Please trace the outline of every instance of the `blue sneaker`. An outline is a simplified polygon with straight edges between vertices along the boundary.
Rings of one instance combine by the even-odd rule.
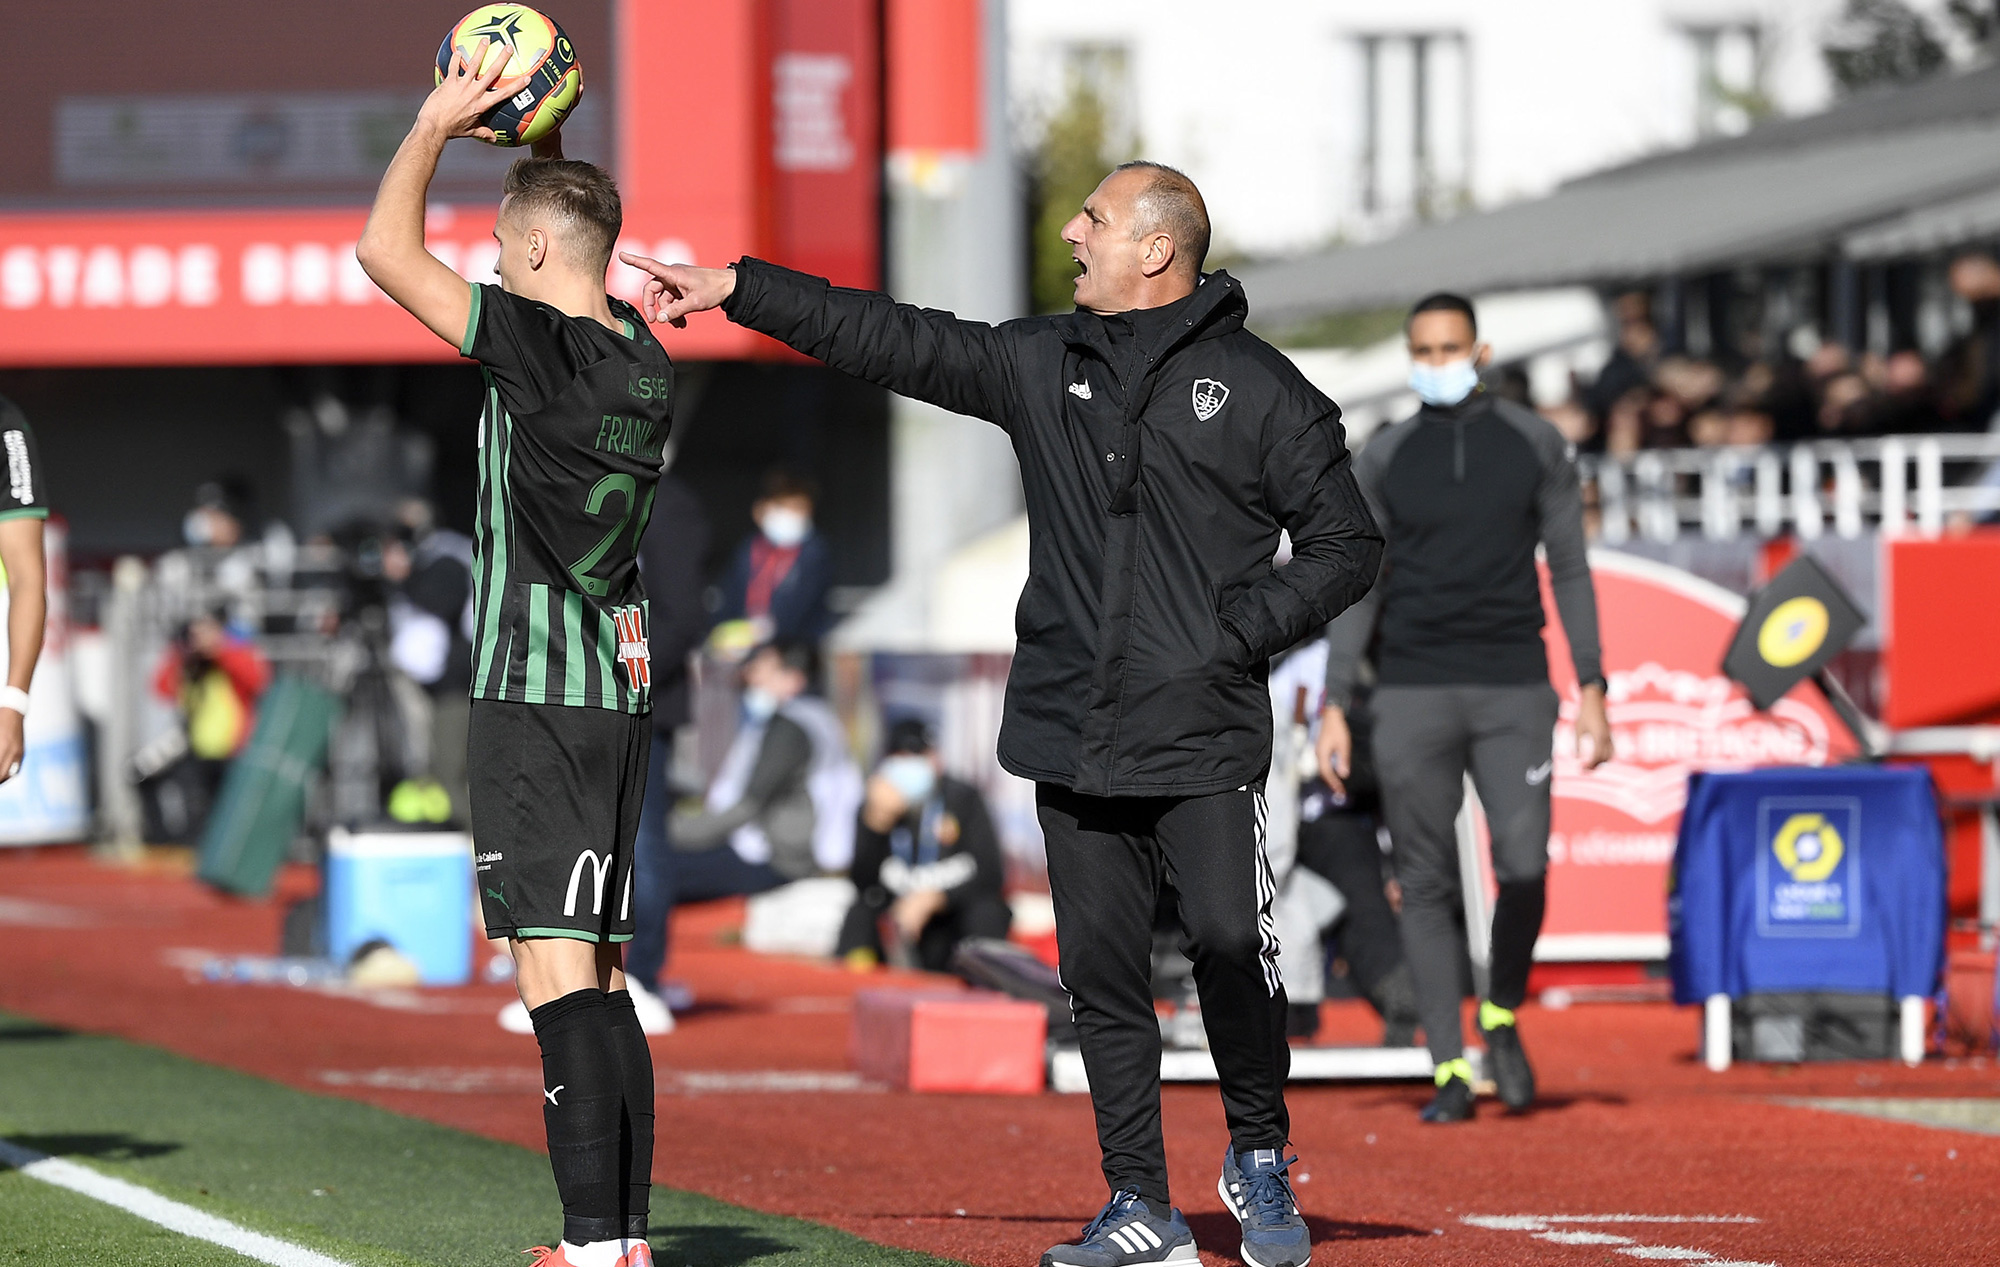
[[[1239,1155],[1232,1146],[1226,1150],[1218,1191],[1226,1206],[1242,1226],[1241,1256],[1248,1267],[1307,1267],[1311,1257],[1311,1239],[1286,1173],[1296,1158],[1284,1158],[1280,1149],[1246,1151]]]
[[[1041,1267],[1127,1267],[1134,1264],[1181,1264],[1198,1267],[1200,1261],[1192,1233],[1178,1209],[1172,1210],[1170,1219],[1157,1218],[1134,1189],[1118,1191],[1082,1232],[1078,1242],[1053,1247],[1041,1257]]]

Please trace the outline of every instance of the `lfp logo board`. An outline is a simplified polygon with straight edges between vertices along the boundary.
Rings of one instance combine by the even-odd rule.
[[[1757,911],[1759,933],[1771,937],[1848,938],[1858,934],[1861,923],[1861,805],[1857,797],[1766,797],[1758,802]]]

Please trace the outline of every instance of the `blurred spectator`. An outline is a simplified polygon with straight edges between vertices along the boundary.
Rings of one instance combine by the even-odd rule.
[[[1778,427],[1772,412],[1764,406],[1762,400],[1746,392],[1739,394],[1728,403],[1725,411],[1726,425],[1723,443],[1741,446],[1762,446],[1771,443]]]
[[[1580,451],[1602,446],[1593,443],[1599,438],[1599,428],[1589,409],[1573,394],[1570,398],[1540,412]]]
[[[466,745],[470,714],[473,541],[462,534],[436,527],[432,507],[422,499],[409,499],[398,509],[399,529],[382,545],[381,568],[389,589],[387,607],[391,662],[428,694],[431,707],[428,773],[449,798],[450,819],[466,823],[469,798],[466,770]]]
[[[1724,390],[1726,381],[1721,369],[1711,362],[1683,357],[1670,357],[1660,363],[1654,377],[1654,385],[1677,403],[1685,417],[1716,401]]]
[[[635,932],[624,962],[628,980],[656,999],[661,993],[659,977],[666,958],[666,928],[673,899],[671,813],[676,794],[673,777],[676,734],[691,718],[689,659],[706,631],[706,614],[702,602],[701,563],[708,547],[710,531],[699,500],[685,481],[668,472],[659,479],[650,520],[641,541],[639,561],[648,601],[653,736],[646,794],[635,848],[634,875]],[[658,1029],[671,1025],[662,1003]]]
[[[742,665],[742,725],[709,788],[703,811],[674,817],[670,829],[665,908],[685,902],[756,893],[824,872],[846,869],[853,857],[854,815],[860,801],[860,779],[846,753],[839,723],[824,702],[804,695],[816,672],[816,657],[810,643],[779,640],[756,649]]]
[[[1673,448],[1683,447],[1688,443],[1687,420],[1688,408],[1678,396],[1668,391],[1654,391],[1646,402],[1641,418],[1640,447],[1650,449]]]
[[[1660,354],[1660,339],[1652,320],[1650,295],[1635,290],[1621,295],[1613,302],[1613,314],[1617,327],[1616,345],[1611,356],[1586,394],[1584,402],[1595,416],[1607,417],[1618,400],[1636,387],[1649,385]]]
[[[1937,377],[1940,388],[1938,402],[1943,422],[1954,430],[1985,430],[2000,408],[2000,263],[1985,250],[1964,253],[1952,261],[1948,276],[1952,292],[1972,308],[1973,328],[1951,344],[1940,358]]]
[[[1529,409],[1534,409],[1531,381],[1526,366],[1518,362],[1501,365],[1489,375],[1489,389],[1493,394]]]
[[[254,725],[256,702],[270,682],[270,665],[255,647],[229,633],[217,614],[203,614],[188,622],[165,653],[154,675],[154,692],[161,698],[178,705],[186,725],[189,753],[199,760],[227,762],[247,743]]]
[[[814,527],[814,495],[811,485],[796,475],[780,470],[767,474],[763,495],[751,507],[757,530],[742,543],[717,588],[714,614],[720,646],[748,647],[772,641],[819,640],[833,623],[826,601],[832,578],[830,546]]]
[[[855,968],[873,967],[886,957],[898,966],[945,972],[958,943],[967,938],[1005,938],[1012,919],[1002,891],[1003,859],[987,806],[977,788],[945,775],[926,726],[908,719],[891,728],[887,753],[868,783],[857,831],[852,876],[858,895],[844,922],[836,952]]]
[[[1643,446],[1646,414],[1654,392],[1650,386],[1642,384],[1623,392],[1610,406],[1605,420],[1603,451],[1612,457],[1628,458]]]
[[[1867,416],[1866,406],[1871,396],[1871,389],[1861,373],[1845,370],[1827,381],[1822,391],[1818,413],[1819,432],[1825,436],[1857,435],[1865,431]]]
[[[1944,427],[1933,392],[1928,369],[1919,353],[1907,350],[1894,353],[1883,363],[1879,395],[1870,405],[1864,424],[1870,434],[1912,434],[1935,433]]]
[[[218,614],[207,613],[188,621],[167,648],[153,677],[155,695],[177,707],[186,744],[178,761],[158,761],[164,771],[158,776],[173,785],[176,810],[168,816],[167,835],[185,840],[198,837],[231,761],[248,742],[254,728],[256,703],[270,682],[271,668],[257,648],[229,633]]]
[[[1703,408],[1689,419],[1687,430],[1689,440],[1693,445],[1703,447],[1723,445],[1729,443],[1730,426],[1729,417],[1720,407],[1711,405]]]

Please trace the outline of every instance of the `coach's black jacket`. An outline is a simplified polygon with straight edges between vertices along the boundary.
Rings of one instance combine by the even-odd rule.
[[[1210,274],[1192,296],[1138,328],[1162,327],[1150,341],[1115,349],[1106,319],[1083,311],[987,326],[745,258],[725,311],[731,318],[863,379],[1007,429],[1019,460],[1031,533],[1030,574],[1016,613],[1017,639],[999,747],[1002,766],[1023,777],[1099,796],[1200,795],[1260,782],[1269,764],[1273,723],[1266,683],[1266,659],[1318,629],[1366,592],[1380,561],[1381,539],[1352,475],[1336,408],[1288,360],[1243,328],[1247,306],[1241,287],[1225,273]],[[1293,559],[1273,569],[1281,528],[1292,536]],[[1128,391],[1113,368],[1130,366]]]

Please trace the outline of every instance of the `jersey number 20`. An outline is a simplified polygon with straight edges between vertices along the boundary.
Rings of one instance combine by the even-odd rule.
[[[637,488],[636,481],[632,475],[620,472],[607,475],[598,481],[589,492],[585,507],[586,513],[596,517],[603,512],[606,499],[614,492],[620,496],[621,506],[616,523],[599,539],[589,552],[570,566],[570,573],[584,592],[594,597],[605,597],[609,588],[609,579],[590,574],[616,541],[634,515]],[[643,531],[646,516],[641,515],[639,532]],[[634,549],[639,534],[635,532]]]

